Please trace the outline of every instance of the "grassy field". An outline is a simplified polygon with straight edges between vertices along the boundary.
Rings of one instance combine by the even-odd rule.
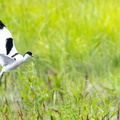
[[[23,54],[27,51],[32,51],[33,53],[38,59],[31,58],[25,64],[13,71],[5,74],[1,85],[0,86],[0,120],[17,120],[15,119],[24,120],[119,120],[120,116],[120,110],[118,111],[120,100],[120,0],[30,0],[1,0],[0,7],[0,11],[1,19],[12,33],[16,47],[21,54]]]

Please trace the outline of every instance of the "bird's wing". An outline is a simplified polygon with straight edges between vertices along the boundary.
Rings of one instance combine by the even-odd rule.
[[[18,53],[15,47],[14,42],[12,36],[10,32],[2,22],[1,20],[0,23],[0,53],[6,55],[10,57],[16,54],[17,53]]]
[[[0,54],[0,64],[3,66],[5,66],[14,62],[15,62],[15,60],[3,54]]]

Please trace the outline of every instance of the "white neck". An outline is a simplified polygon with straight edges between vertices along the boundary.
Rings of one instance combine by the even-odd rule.
[[[29,56],[31,55],[25,54],[23,57],[24,62],[27,61],[28,58],[32,56]]]

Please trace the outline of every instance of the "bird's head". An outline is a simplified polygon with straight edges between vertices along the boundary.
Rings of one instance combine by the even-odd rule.
[[[31,57],[35,57],[31,54],[33,53],[29,51],[25,53],[23,57],[27,59],[27,58]]]

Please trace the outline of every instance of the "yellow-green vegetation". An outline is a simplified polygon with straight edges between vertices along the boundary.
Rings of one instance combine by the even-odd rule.
[[[10,73],[6,73],[0,86],[0,120],[14,120],[18,119],[25,120],[105,120],[115,120],[119,119],[118,108],[120,101],[120,0],[0,0],[0,18],[10,30],[14,39],[16,47],[21,54],[24,54],[28,50],[33,52],[34,56],[38,57],[38,59],[30,58],[27,63],[26,63]]]

